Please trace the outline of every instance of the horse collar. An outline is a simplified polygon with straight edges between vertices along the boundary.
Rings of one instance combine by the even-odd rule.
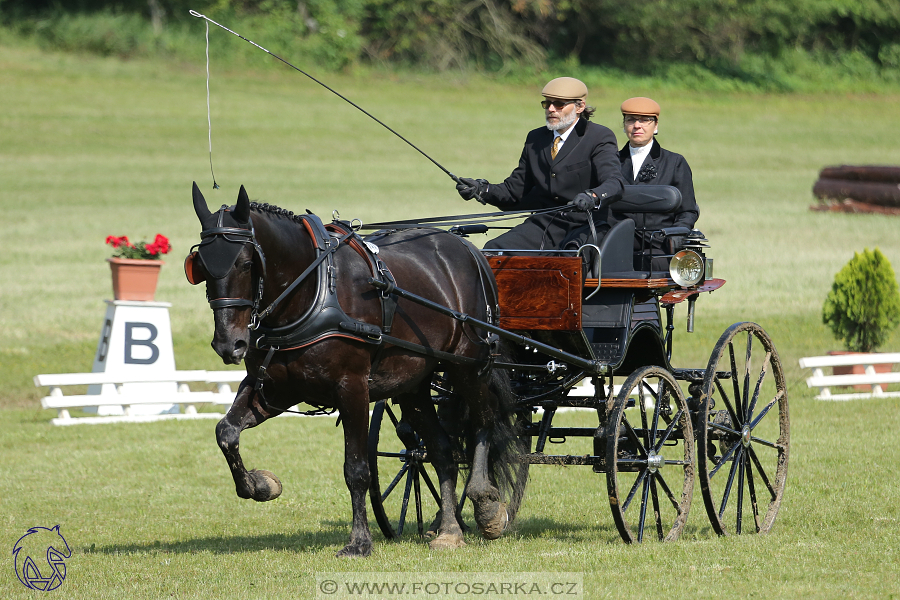
[[[350,243],[356,234],[352,227],[342,228],[333,223],[331,234],[316,214],[303,215],[304,223],[316,249],[317,257],[306,269],[266,310],[260,313],[254,328],[258,334],[252,342],[257,349],[276,347],[283,350],[299,348],[332,336],[350,337],[369,343],[377,344],[381,342],[382,328],[350,317],[341,308],[337,293],[337,275],[334,254],[345,242]],[[307,310],[294,322],[284,326],[271,328],[262,326],[261,321],[314,270],[316,271],[316,288],[313,301]],[[358,242],[355,247],[363,247]],[[374,263],[374,257],[369,258]]]

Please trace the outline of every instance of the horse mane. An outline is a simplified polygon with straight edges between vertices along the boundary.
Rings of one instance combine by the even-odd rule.
[[[298,215],[293,212],[271,204],[252,201],[250,205],[251,210],[288,219],[297,223],[302,223],[303,219],[303,215]]]

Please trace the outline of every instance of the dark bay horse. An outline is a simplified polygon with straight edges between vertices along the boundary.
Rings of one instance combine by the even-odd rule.
[[[487,368],[493,347],[488,335],[468,324],[374,288],[372,278],[395,285],[456,311],[490,323],[497,315],[497,287],[479,252],[465,240],[441,230],[417,229],[386,233],[376,240],[377,248],[337,221],[326,228],[314,214],[298,215],[267,204],[251,203],[242,185],[235,205],[211,212],[195,182],[193,189],[194,209],[202,225],[201,242],[184,264],[190,283],[206,282],[207,297],[214,314],[215,330],[212,346],[226,364],[246,363],[247,373],[227,414],[217,425],[216,435],[234,479],[237,495],[263,502],[279,497],[283,485],[271,471],[245,469],[239,451],[239,434],[301,402],[338,411],[345,439],[344,476],[351,497],[352,525],[349,542],[337,556],[368,556],[372,546],[365,502],[370,479],[366,448],[370,402],[391,397],[425,442],[440,483],[439,527],[432,548],[463,546],[462,528],[456,517],[457,463],[452,459],[452,440],[440,423],[429,389],[436,368],[444,370],[460,403],[471,474],[465,491],[475,507],[476,521],[485,538],[499,537],[508,518],[504,501],[525,483],[515,481],[517,442],[512,422],[514,401],[505,371]]]

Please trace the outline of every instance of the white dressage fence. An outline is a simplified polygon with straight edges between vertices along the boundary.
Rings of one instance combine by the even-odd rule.
[[[893,364],[900,363],[900,353],[860,353],[854,354],[800,358],[799,363],[801,368],[811,368],[813,373],[806,381],[808,387],[819,388],[818,400],[843,401],[872,398],[900,397],[900,391],[886,391],[884,388],[891,384],[900,384],[900,372],[876,372],[875,365]],[[825,375],[822,369],[837,366],[862,366],[865,372],[851,374]],[[860,385],[872,386],[870,391],[857,391],[850,393],[833,394],[830,388],[841,386],[857,386]]]
[[[58,410],[57,418],[51,420],[54,425],[88,424],[126,422],[146,422],[173,419],[222,418],[222,412],[197,412],[197,405],[230,406],[234,399],[237,385],[247,374],[243,371],[215,371],[194,370],[190,371],[149,372],[140,374],[102,373],[39,374],[34,377],[35,386],[49,388],[49,393],[41,401],[42,408]],[[71,417],[70,409],[92,410],[102,413],[104,408],[121,407],[120,414],[101,416]],[[99,386],[101,393],[64,395],[64,387],[85,386]],[[203,383],[216,386],[214,391],[190,391],[190,383]],[[175,392],[161,392],[153,386],[162,383],[177,383]],[[174,404],[172,411],[161,414],[145,414],[151,409],[164,410]]]

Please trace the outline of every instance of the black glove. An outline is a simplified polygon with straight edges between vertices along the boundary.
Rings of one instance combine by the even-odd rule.
[[[587,212],[594,210],[597,206],[597,198],[589,191],[579,193],[572,201],[571,200],[568,204],[580,210]]]
[[[483,179],[460,178],[456,186],[457,191],[462,198],[467,201],[476,198],[484,204],[484,196],[488,190],[489,182]]]

